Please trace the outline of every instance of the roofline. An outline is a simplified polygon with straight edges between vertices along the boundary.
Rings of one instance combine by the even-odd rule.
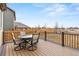
[[[17,28],[31,28],[29,27],[20,27],[14,26]]]
[[[15,11],[8,7],[7,6],[8,9],[15,13]]]
[[[7,7],[6,3],[0,3],[0,7],[1,11],[5,11],[6,9],[7,8],[14,13],[14,22],[16,19],[15,11],[8,7]]]

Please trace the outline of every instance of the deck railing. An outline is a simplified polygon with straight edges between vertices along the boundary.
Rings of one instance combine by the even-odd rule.
[[[64,45],[67,46],[74,48],[79,48],[79,34],[71,33],[64,33]]]
[[[44,31],[42,32],[40,32],[40,39],[45,39],[43,40],[48,41],[56,43],[61,45],[62,46],[68,46],[74,48],[79,48],[79,34],[70,33],[66,33],[62,32],[63,33],[57,33]],[[11,32],[14,32],[15,33],[15,37],[18,39],[19,34],[20,36],[20,31],[5,31],[3,37],[4,35],[4,42],[11,41],[12,41],[12,37]],[[35,32],[33,31],[26,31],[25,30],[26,34],[31,34]]]
[[[15,35],[16,40],[20,39],[17,37],[20,35],[20,31],[4,31],[3,37],[4,37],[3,41],[4,39],[4,42],[8,42],[12,41],[12,37],[11,33],[13,32]],[[35,31],[25,31],[26,34],[31,34]]]
[[[60,33],[48,32],[44,31],[46,32],[41,33],[41,35],[40,36],[42,40],[43,38],[46,42],[46,40],[52,42],[59,44],[63,46],[66,46],[74,48],[79,48],[79,34],[71,33],[63,33],[65,32]]]

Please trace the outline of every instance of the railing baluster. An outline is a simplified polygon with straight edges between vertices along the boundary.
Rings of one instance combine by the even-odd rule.
[[[64,45],[66,45],[66,35],[64,33]]]
[[[73,47],[73,33],[72,35],[72,49]]]
[[[47,32],[45,30],[45,42],[47,39]]]
[[[75,48],[75,41],[74,38],[75,40],[75,35],[73,35],[73,48]]]
[[[70,33],[68,36],[68,45],[70,48]]]
[[[67,33],[66,35],[66,47],[67,45]]]
[[[76,35],[76,42],[75,43],[77,49],[77,33]]]
[[[64,32],[62,32],[62,46],[64,46]]]
[[[70,35],[70,47],[72,47],[72,35]]]
[[[67,47],[68,45],[68,33],[67,35]]]
[[[78,47],[78,34],[77,36],[77,49]]]
[[[67,45],[67,35],[65,33],[65,45]]]
[[[67,37],[68,47],[69,45],[69,35],[68,33]]]

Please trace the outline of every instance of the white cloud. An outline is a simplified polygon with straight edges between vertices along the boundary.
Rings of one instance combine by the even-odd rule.
[[[44,7],[49,4],[43,3],[33,3],[32,5],[36,7]]]
[[[41,11],[43,13],[52,11],[54,10],[50,7],[47,7]]]
[[[63,11],[67,8],[66,7],[64,4],[54,4],[52,7],[58,12]]]
[[[40,4],[32,4],[33,6],[38,7],[42,7],[42,5]]]
[[[65,8],[61,7],[60,7],[56,9],[56,12],[60,12],[65,11]]]
[[[44,13],[45,15],[47,15],[47,16],[62,16],[62,15],[75,15],[75,14],[78,14],[78,11],[79,11],[79,4],[70,4],[69,6],[67,4],[61,4],[61,3],[42,4],[42,3],[41,4],[33,4],[34,6],[36,6],[36,7],[43,7],[43,9],[39,12],[43,14]],[[76,8],[76,10],[72,8]],[[75,7],[75,6],[77,6]],[[77,7],[77,8],[76,7]],[[73,11],[73,12],[72,12]]]
[[[42,12],[45,13],[47,13],[48,16],[54,16],[58,15],[63,14],[68,11],[67,10],[67,9],[65,5],[61,4],[52,4],[51,8],[50,6],[45,8]]]

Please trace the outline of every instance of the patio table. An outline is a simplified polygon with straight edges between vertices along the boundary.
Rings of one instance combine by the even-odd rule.
[[[25,40],[32,38],[32,35],[22,35],[24,36],[19,36],[19,38],[23,39],[27,39]]]
[[[22,35],[24,36],[19,36],[20,39],[24,41],[25,45],[25,49],[26,48],[26,44],[30,42],[31,41],[32,43],[32,35]]]

